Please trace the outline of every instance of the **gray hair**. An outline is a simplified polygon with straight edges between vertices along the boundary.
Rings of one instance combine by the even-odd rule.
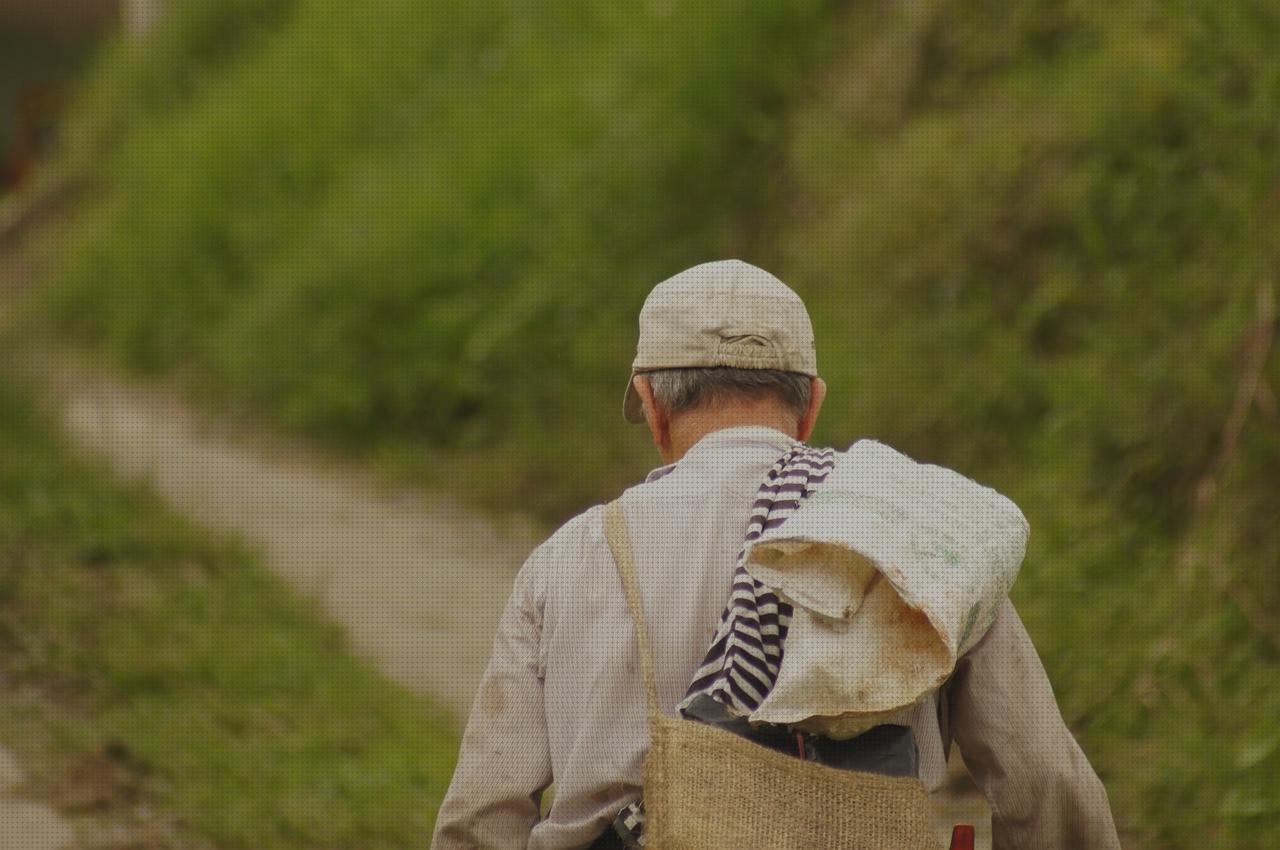
[[[810,405],[811,381],[809,376],[798,373],[775,370],[722,367],[698,367],[651,371],[643,373],[650,381],[657,405],[669,414],[680,413],[723,398],[744,398],[755,399],[771,396],[782,403],[798,417],[803,417]]]

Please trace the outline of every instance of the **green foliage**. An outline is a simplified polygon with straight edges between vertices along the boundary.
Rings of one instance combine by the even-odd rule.
[[[272,35],[294,8],[296,0],[224,0],[218,3],[188,2],[169,4],[146,40],[117,39],[109,43],[98,60],[99,73],[90,76],[69,119],[67,155],[81,169],[129,129],[179,109],[195,99],[222,69],[240,59]]]
[[[556,15],[477,2],[443,7],[393,2],[359,5],[317,1],[299,6],[271,39],[210,81],[171,119],[137,123],[101,172],[109,177],[110,197],[84,227],[54,308],[67,325],[106,344],[140,369],[197,361],[220,388],[248,398],[284,425],[357,443],[391,432],[478,444],[510,432],[515,415],[547,397],[539,375],[567,362],[597,372],[598,351],[576,351],[575,328],[626,312],[646,282],[701,255],[708,243],[727,245],[738,219],[774,193],[774,186],[746,176],[763,166],[779,131],[770,117],[799,76],[800,61],[824,21],[822,3],[811,0],[651,12],[587,0],[560,6]],[[123,226],[138,238],[117,238]]]
[[[129,125],[101,171],[106,197],[91,211],[46,306],[58,324],[139,369],[184,369],[213,403],[235,401],[282,426],[349,448],[428,484],[467,482],[480,497],[529,505],[555,518],[614,492],[651,462],[645,437],[621,423],[618,409],[640,301],[655,281],[694,262],[735,253],[779,271],[810,303],[831,395],[816,441],[842,445],[869,435],[999,486],[1021,503],[1033,523],[1033,547],[1015,595],[1085,747],[1106,778],[1124,829],[1145,846],[1280,846],[1280,699],[1277,695],[1280,437],[1274,400],[1280,369],[1274,346],[1233,453],[1220,452],[1258,328],[1258,291],[1276,290],[1280,170],[1280,18],[1272,3],[1195,0],[1125,6],[1086,0],[999,2],[652,4],[640,8],[578,0],[549,13],[490,3],[432,6],[385,1],[356,9],[314,0],[299,4],[250,50],[232,54],[173,110]]]
[[[60,757],[35,764],[70,763],[64,783],[89,783],[84,767],[106,754],[139,776],[145,801],[177,816],[190,837],[228,848],[382,848],[423,846],[448,781],[456,742],[442,713],[385,681],[344,652],[339,630],[322,622],[310,606],[284,592],[246,552],[200,538],[141,491],[125,491],[106,482],[98,471],[68,458],[27,395],[0,379],[0,667],[7,689],[0,701],[0,725],[10,746],[30,747],[33,741],[53,741]],[[45,695],[39,713],[25,712],[17,693]]]

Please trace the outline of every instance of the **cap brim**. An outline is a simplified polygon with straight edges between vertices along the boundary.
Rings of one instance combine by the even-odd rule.
[[[635,372],[630,376],[624,397],[624,419],[633,424],[639,424],[644,422],[641,400],[634,384]]]

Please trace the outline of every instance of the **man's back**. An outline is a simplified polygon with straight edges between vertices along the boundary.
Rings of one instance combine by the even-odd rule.
[[[639,798],[643,760],[648,738],[633,624],[603,532],[601,507],[572,519],[534,552],[520,573],[495,646],[495,655],[476,701],[468,736],[490,736],[493,746],[474,748],[464,740],[463,761],[476,749],[482,759],[504,748],[513,726],[526,731],[532,723],[546,725],[546,753],[521,752],[514,757],[555,775],[555,798],[548,818],[534,826],[529,847],[561,847],[590,842],[625,805]],[[676,465],[662,468],[623,496],[624,511],[634,539],[638,573],[654,650],[660,697],[664,710],[672,713],[705,655],[729,594],[735,560],[742,544],[754,494],[767,470],[793,441],[785,435],[762,427],[723,431],[702,442]],[[536,707],[508,698],[529,688],[529,650],[544,705]],[[514,829],[536,813],[522,800],[508,816]],[[472,800],[477,789],[453,789],[440,815],[448,818],[451,801]],[[485,711],[488,728],[477,728],[475,712]],[[437,846],[447,846],[448,833],[437,835]],[[477,764],[474,776],[488,773]]]
[[[573,518],[532,555],[517,579],[463,747],[462,758],[494,763],[459,764],[459,775],[488,776],[520,768],[545,783],[555,776],[555,798],[548,818],[533,825],[537,812],[527,797],[506,803],[507,814],[499,820],[516,830],[533,828],[529,847],[564,847],[586,843],[599,834],[624,806],[639,799],[643,760],[648,738],[634,629],[602,528],[601,507]],[[672,716],[705,655],[725,607],[756,491],[769,469],[794,441],[769,428],[748,427],[723,430],[703,439],[676,464],[661,469],[623,495],[622,502],[636,552],[638,576],[653,646],[661,707]],[[926,786],[934,789],[946,775],[935,702],[928,700],[902,720],[915,727]],[[510,741],[529,739],[529,729],[545,727],[545,750],[509,752]],[[478,789],[462,789],[456,782],[441,812],[442,821],[451,816],[451,806],[474,800]],[[529,692],[534,679],[543,705],[532,705],[516,695]],[[437,836],[437,847],[450,846],[447,831]]]

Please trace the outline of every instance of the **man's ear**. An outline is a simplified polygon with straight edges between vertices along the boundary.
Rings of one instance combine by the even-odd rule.
[[[802,441],[807,441],[812,433],[827,392],[827,387],[824,380],[816,376],[811,378],[811,393],[808,409],[797,425],[797,438]]]
[[[644,417],[656,445],[665,460],[670,450],[670,422],[669,418],[657,403],[649,379],[643,375],[636,375],[633,380],[636,391],[641,401]]]

